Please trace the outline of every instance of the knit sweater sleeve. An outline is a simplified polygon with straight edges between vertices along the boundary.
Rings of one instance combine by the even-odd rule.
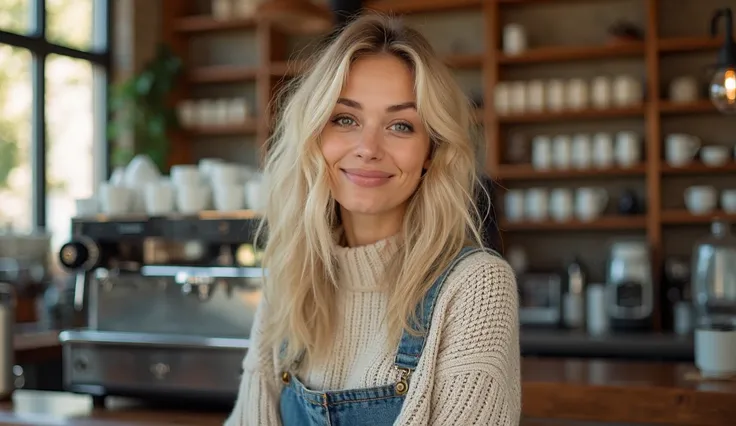
[[[458,265],[465,270],[455,272],[453,282],[448,281],[436,308],[432,328],[425,349],[427,358],[420,361],[417,371],[417,391],[426,390],[432,398],[409,394],[402,415],[396,424],[443,426],[457,425],[510,426],[519,424],[521,408],[519,330],[518,315],[518,296],[515,276],[511,268],[503,259],[483,253],[475,255]],[[431,370],[435,370],[432,378],[425,385],[422,369]]]
[[[273,350],[265,347],[262,343],[264,330],[264,320],[267,316],[268,306],[264,298],[260,299],[251,333],[251,345],[243,361],[243,372],[237,398],[232,412],[223,426],[280,426],[281,422],[278,407],[279,386],[276,377]]]

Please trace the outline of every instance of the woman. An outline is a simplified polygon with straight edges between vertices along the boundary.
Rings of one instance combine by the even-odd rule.
[[[389,17],[367,16],[353,21],[336,37],[294,89],[279,119],[264,169],[270,192],[264,216],[269,228],[263,262],[268,272],[251,337],[253,344],[244,360],[242,381],[237,401],[227,424],[244,426],[379,425],[517,425],[520,417],[520,382],[516,280],[509,265],[494,252],[482,248],[479,215],[474,205],[476,178],[474,151],[470,138],[472,119],[470,103],[422,36]]]

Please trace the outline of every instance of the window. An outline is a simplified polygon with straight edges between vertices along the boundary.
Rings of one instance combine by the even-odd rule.
[[[110,67],[109,40],[110,0],[0,0],[0,228],[9,227],[18,232],[45,230],[52,235],[52,252],[69,238],[70,220],[75,213],[75,199],[93,197],[96,182],[103,181],[107,174],[107,154],[105,134],[108,75]]]

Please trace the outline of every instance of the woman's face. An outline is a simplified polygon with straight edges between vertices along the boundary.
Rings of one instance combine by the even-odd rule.
[[[428,168],[430,144],[428,134],[421,121],[416,108],[413,74],[403,62],[394,56],[383,54],[361,57],[353,63],[345,86],[321,135],[321,149],[329,168],[333,196],[343,209],[353,214],[364,215],[390,215],[403,212],[410,197],[417,189],[424,168]]]

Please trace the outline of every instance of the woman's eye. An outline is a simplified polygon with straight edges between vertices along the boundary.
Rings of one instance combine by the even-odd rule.
[[[413,131],[413,127],[410,125],[406,123],[396,123],[391,126],[392,130],[403,133],[409,133]]]
[[[355,120],[349,117],[341,116],[342,117],[338,117],[333,120],[333,123],[339,126],[346,127],[352,126],[355,125]]]

